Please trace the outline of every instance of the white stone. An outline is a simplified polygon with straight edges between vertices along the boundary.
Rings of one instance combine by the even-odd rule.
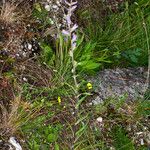
[[[56,1],[56,4],[59,6],[61,6],[60,1]]]
[[[143,132],[138,132],[135,134],[139,135],[143,134]]]
[[[27,56],[26,52],[24,52],[22,53],[23,57],[26,57]]]
[[[45,9],[48,11],[50,11],[50,5],[45,5]]]
[[[140,139],[140,144],[143,145],[144,145],[144,140],[142,139]]]
[[[58,10],[59,9],[57,5],[53,5],[52,8]]]
[[[23,81],[27,82],[28,81],[27,78],[23,77]]]
[[[15,148],[17,150],[22,150],[22,148],[18,142],[16,141],[14,137],[10,137],[9,141],[8,142],[12,144]]]
[[[31,50],[32,48],[32,46],[29,42],[28,44],[28,49]]]
[[[103,118],[101,117],[99,117],[96,119],[98,123],[102,123],[103,122]]]

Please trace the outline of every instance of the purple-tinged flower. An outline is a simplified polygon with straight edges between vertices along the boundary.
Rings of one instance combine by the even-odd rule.
[[[77,36],[74,32],[72,38],[72,42],[76,42],[77,40]]]
[[[70,15],[66,15],[66,20],[69,26],[70,24],[71,26],[72,21],[71,23],[71,19]]]
[[[76,47],[77,43],[76,45],[77,38],[77,34],[76,36],[75,32],[78,27],[78,26],[77,24],[73,24],[73,22],[71,20],[72,15],[74,10],[76,9],[77,5],[76,6],[77,2],[76,0],[76,2],[72,2],[71,0],[70,4],[67,0],[65,0],[65,2],[68,6],[67,11],[67,13],[65,17],[66,21],[66,29],[64,30],[62,30],[62,34],[71,38],[68,39],[71,39],[71,50],[74,51]],[[73,55],[73,52],[72,53]]]
[[[70,35],[69,31],[63,30],[62,29],[62,34],[64,34],[66,36],[70,36]]]

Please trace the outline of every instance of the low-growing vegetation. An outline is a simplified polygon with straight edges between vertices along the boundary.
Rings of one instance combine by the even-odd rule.
[[[150,149],[150,57],[150,0],[102,0],[36,0],[5,0],[0,3],[0,149],[5,150],[104,150],[146,150]],[[125,92],[119,96],[110,95],[106,98],[101,98],[97,89],[101,81],[92,82],[91,77],[96,79],[100,71],[105,69],[128,68],[142,68],[147,69],[146,76],[147,80],[142,84],[145,88],[145,92],[131,99],[129,93]],[[124,81],[138,78],[133,76],[133,79],[123,79]],[[112,90],[111,86],[106,90]]]

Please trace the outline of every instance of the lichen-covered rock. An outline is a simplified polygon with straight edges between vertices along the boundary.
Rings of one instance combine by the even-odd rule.
[[[126,94],[127,95],[127,99],[131,99],[134,100],[134,99],[143,97],[144,93],[146,89],[146,81],[147,69],[140,67],[136,68],[125,68],[119,69],[121,68],[113,69],[106,69],[102,71],[101,71],[94,77],[93,77],[90,79],[92,83],[96,86],[96,92],[97,92],[99,96],[98,96],[94,99],[94,103],[98,103],[107,98],[112,97],[118,97],[122,96]]]

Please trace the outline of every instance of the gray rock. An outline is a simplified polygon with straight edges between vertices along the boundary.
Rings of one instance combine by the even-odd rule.
[[[109,97],[115,97],[122,96],[125,94],[127,94],[127,99],[134,100],[138,98],[142,98],[146,89],[146,81],[147,69],[146,69],[142,67],[137,67],[139,68],[125,68],[107,69],[101,71],[95,76],[89,79],[95,86],[95,90],[98,94],[99,92],[99,96],[95,97],[93,101],[94,104],[102,102],[105,99]]]

